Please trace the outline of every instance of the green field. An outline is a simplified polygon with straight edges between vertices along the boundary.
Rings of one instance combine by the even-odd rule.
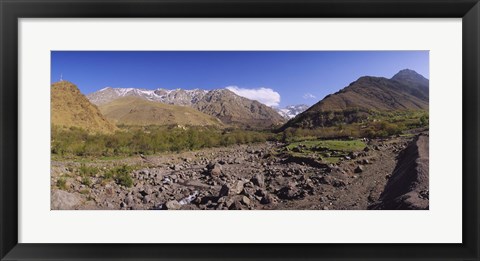
[[[299,157],[305,157],[312,158],[319,161],[326,163],[335,163],[339,161],[346,156],[351,152],[360,151],[364,149],[366,145],[362,140],[358,139],[352,140],[308,140],[297,142],[293,142],[285,146],[285,151],[292,156]]]

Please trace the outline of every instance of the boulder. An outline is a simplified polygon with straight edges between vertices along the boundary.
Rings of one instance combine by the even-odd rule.
[[[51,194],[51,209],[54,210],[69,210],[76,209],[82,203],[82,199],[79,195],[60,190],[54,190]]]
[[[220,190],[219,193],[218,197],[223,197],[228,196],[230,190],[228,186],[227,185],[223,185]]]
[[[264,186],[265,188],[265,183],[263,174],[258,173],[256,174],[252,177],[251,182],[256,185],[263,188]]]
[[[251,202],[249,198],[245,196],[243,196],[242,199],[242,204],[243,202],[246,206],[250,206]]]
[[[222,168],[220,164],[217,163],[213,164],[211,163],[207,165],[207,167],[208,173],[212,176],[219,176],[222,172]]]
[[[168,201],[165,205],[165,207],[169,210],[176,210],[180,209],[182,205],[177,201],[175,200],[170,200],[172,201]]]
[[[238,194],[242,193],[242,192],[244,188],[244,182],[240,180],[236,182],[232,188],[232,192],[236,194]]]

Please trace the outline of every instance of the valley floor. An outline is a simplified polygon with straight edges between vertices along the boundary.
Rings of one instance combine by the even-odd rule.
[[[175,154],[165,154],[149,156],[139,156],[121,159],[92,160],[83,164],[79,161],[71,160],[52,161],[51,172],[51,209],[122,209],[126,210],[157,209],[207,210],[246,209],[256,210],[267,209],[280,209],[299,210],[308,209],[331,210],[363,210],[371,208],[382,209],[381,195],[393,174],[399,171],[399,154],[412,143],[419,144],[419,139],[428,144],[428,133],[382,139],[365,140],[365,146],[344,156],[336,163],[326,161],[311,155],[301,147],[295,150],[300,153],[305,157],[289,153],[284,144],[270,142],[250,145],[236,145],[231,147],[206,149]],[[427,148],[427,187],[413,196],[420,197],[423,205],[408,204],[399,206],[404,209],[428,209],[428,147]],[[133,182],[131,188],[119,181],[118,178],[105,176],[109,169],[121,169],[123,165]],[[411,182],[407,184],[401,183],[405,186],[411,186]]]

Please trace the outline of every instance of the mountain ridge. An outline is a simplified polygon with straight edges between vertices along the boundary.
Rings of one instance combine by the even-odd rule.
[[[248,99],[240,96],[226,89],[205,90],[197,89],[190,90],[178,89],[173,90],[161,89],[152,90],[132,88],[114,88],[108,87],[87,95],[91,102],[100,106],[108,103],[123,97],[137,97],[142,99],[160,103],[185,106],[193,108],[203,113],[219,118],[223,123],[239,127],[250,128],[269,128],[273,126],[278,126],[284,123],[285,119],[273,109],[257,101]]]
[[[329,112],[347,112],[350,114],[357,109],[359,113],[366,114],[370,111],[418,110],[428,110],[429,101],[428,80],[412,70],[402,70],[393,77],[389,79],[384,77],[362,76],[344,88],[334,93],[327,96],[285,124],[281,129],[292,127],[312,128],[319,126],[323,126],[330,121],[329,117]]]

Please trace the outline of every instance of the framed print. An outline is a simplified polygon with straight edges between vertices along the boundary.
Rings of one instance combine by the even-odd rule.
[[[0,256],[2,260],[99,259],[304,259],[479,260],[478,133],[479,2],[475,1],[259,1],[42,1],[2,1],[0,6],[2,19],[1,58],[1,225]]]

